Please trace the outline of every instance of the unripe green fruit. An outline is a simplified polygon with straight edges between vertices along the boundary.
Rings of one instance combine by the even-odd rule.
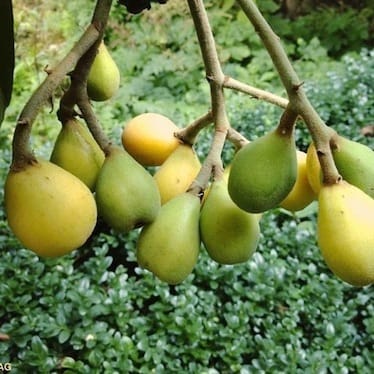
[[[54,145],[50,160],[57,165],[70,172],[81,180],[93,191],[95,186],[96,180],[105,158],[104,154],[89,131],[86,126],[75,119],[71,119],[64,123]]]
[[[335,139],[332,149],[333,157],[337,168],[339,172],[347,182],[359,188],[374,199],[374,151],[367,146],[340,136]]]
[[[213,182],[210,188],[209,193],[202,207],[200,218],[200,231],[202,241],[210,257],[217,262],[223,264],[233,264],[245,262],[251,257],[255,250],[259,240],[260,230],[257,215],[246,212],[233,203],[228,193],[226,181],[223,178]]]
[[[293,136],[281,134],[278,130],[273,130],[267,134],[249,143],[239,150],[235,156],[231,164],[231,169],[228,182],[228,189],[231,199],[242,209],[248,212],[255,213],[260,213],[276,207],[288,195],[296,181],[297,169],[296,149]]]
[[[115,62],[111,56],[104,43],[101,43],[98,49],[98,51],[90,70],[87,82],[87,92],[90,99],[96,101],[105,101],[111,98],[118,91],[120,83],[120,72]]]
[[[98,208],[99,214],[109,226],[120,232],[127,232],[136,227],[152,222],[158,214],[160,207],[160,196],[155,182],[150,174],[124,150],[114,145],[110,150],[105,160],[96,182],[96,191],[95,195]]]
[[[170,284],[176,284],[180,283],[192,272],[197,260],[200,246],[199,227],[200,200],[198,197],[188,193],[183,193],[170,200],[162,206],[159,214],[151,224],[144,227],[139,236],[137,246],[137,259],[140,266],[150,271],[161,280]]]

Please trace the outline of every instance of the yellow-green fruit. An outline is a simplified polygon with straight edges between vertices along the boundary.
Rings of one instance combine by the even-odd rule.
[[[9,225],[15,235],[25,247],[33,251],[41,257],[55,257],[64,255],[83,245],[92,232],[96,224],[97,214],[95,201],[91,192],[86,185],[70,173],[50,162],[42,160],[29,165],[20,171],[10,171],[5,181],[5,209]]]
[[[120,82],[120,72],[115,62],[111,56],[104,43],[101,43],[98,49],[98,51],[90,70],[87,82],[87,92],[90,99],[96,101],[106,101],[115,95],[119,88]]]
[[[359,188],[374,199],[374,151],[368,147],[364,145],[338,135],[334,140],[334,144],[332,147],[332,153],[336,166],[343,178],[343,179]]]
[[[104,154],[85,125],[75,119],[71,119],[64,123],[54,145],[50,160],[52,162],[73,174],[81,180],[93,191],[95,186],[96,180],[105,158]]]
[[[276,207],[288,194],[291,190],[296,180],[297,170],[296,150],[293,136],[287,135],[282,135],[278,130],[273,130],[267,134],[247,144],[237,152],[231,164],[231,169],[228,184],[228,189],[231,199],[242,209],[248,212],[255,213],[260,213]]]
[[[160,198],[157,186],[150,174],[124,150],[117,146],[113,146],[108,153],[97,179],[95,193],[99,214],[110,227],[120,232],[127,232],[136,227],[152,222],[158,214],[160,207]]]
[[[318,231],[318,244],[326,263],[333,273],[344,281],[355,286],[364,286],[374,283],[374,200],[358,188],[344,181],[337,183],[337,184],[322,186],[319,195],[319,208],[317,225]]]
[[[200,232],[202,241],[210,257],[217,262],[223,264],[233,264],[245,262],[251,257],[255,250],[259,241],[260,231],[257,215],[246,212],[233,203],[228,193],[226,181],[223,178],[212,183],[209,193],[202,207],[200,218]]]
[[[176,284],[180,283],[192,272],[198,257],[200,244],[199,227],[200,200],[198,197],[188,193],[184,193],[177,196],[162,206],[159,214],[153,223],[144,227],[139,236],[137,244],[137,260],[140,266],[150,271],[159,279],[170,284]]]
[[[306,159],[306,153],[298,150],[297,153],[297,178],[295,183],[291,191],[284,200],[280,203],[280,207],[290,211],[298,211],[303,209],[316,199],[316,195],[310,186],[309,181],[307,176]]]
[[[163,204],[179,194],[186,192],[188,188],[196,177],[200,170],[201,164],[194,150],[190,145],[180,144],[170,155],[157,171],[154,176],[154,180],[156,181],[161,197],[161,203]]]
[[[143,113],[131,119],[124,127],[121,138],[125,150],[140,163],[145,166],[158,166],[162,164],[177,147],[180,143],[178,139],[173,134],[178,131],[178,127],[168,118],[158,113]]]

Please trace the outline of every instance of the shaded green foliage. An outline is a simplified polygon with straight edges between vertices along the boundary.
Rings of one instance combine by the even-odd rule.
[[[197,267],[184,283],[172,287],[158,281],[153,275],[137,266],[134,252],[138,231],[133,231],[126,235],[115,235],[100,221],[94,235],[83,248],[60,259],[42,260],[21,247],[8,228],[3,210],[0,211],[0,332],[8,334],[11,340],[0,342],[0,362],[11,362],[13,373],[170,373],[258,373],[281,372],[304,373],[371,373],[374,369],[373,339],[374,329],[373,287],[357,289],[340,282],[327,268],[316,245],[315,232],[316,204],[294,215],[280,209],[266,213],[260,222],[262,232],[259,247],[252,259],[243,265],[221,266],[210,260],[202,247]],[[143,111],[156,111],[169,116],[181,126],[206,112],[209,106],[209,93],[193,29],[184,9],[170,1],[168,5],[153,9],[149,14],[132,17],[115,8],[107,40],[122,73],[121,92],[108,104],[95,104],[95,109],[108,134],[117,143],[125,120]],[[302,40],[285,46],[291,52],[297,50],[296,67],[310,99],[325,121],[344,135],[372,146],[372,139],[363,137],[359,129],[373,120],[374,74],[373,53],[367,50],[346,55],[339,61],[332,61],[316,37],[309,42]],[[225,19],[223,9],[212,7],[209,12],[215,23],[217,40],[225,71],[237,78],[279,94],[284,92],[266,54],[242,17]],[[34,57],[24,57],[16,69],[15,100],[8,113],[1,132],[0,180],[2,186],[10,161],[11,130],[18,112],[43,75],[42,70],[47,57],[36,51]],[[251,140],[276,126],[281,112],[279,108],[234,92],[227,92],[227,108],[231,124]],[[38,117],[33,130],[33,142],[36,153],[48,158],[59,127],[54,112],[47,109]],[[207,128],[198,137],[197,151],[202,160],[207,153],[212,133]],[[72,4],[62,12],[64,34],[76,26],[71,15],[77,5]],[[303,150],[310,143],[310,136],[301,122],[296,133],[298,146]],[[223,156],[226,165],[232,158],[233,146],[226,144]],[[161,9],[166,6],[173,10],[162,17]],[[228,27],[230,22],[239,27],[240,33]],[[59,44],[62,52],[68,47],[64,41]],[[55,42],[61,38],[55,29]]]

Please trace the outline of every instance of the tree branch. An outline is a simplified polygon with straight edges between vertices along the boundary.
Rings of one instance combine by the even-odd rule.
[[[201,189],[205,189],[209,181],[212,171],[215,178],[219,178],[223,171],[221,155],[227,132],[230,127],[226,111],[223,91],[223,87],[225,76],[222,71],[217,52],[214,37],[210,25],[206,10],[202,0],[188,0],[190,11],[195,27],[205,67],[206,76],[210,86],[212,119],[215,127],[215,132],[209,152],[195,181],[191,186],[190,191],[200,193]]]
[[[49,72],[49,74],[39,87],[37,88],[24,107],[17,122],[13,139],[13,158],[11,168],[13,170],[21,170],[25,165],[36,162],[36,159],[32,151],[29,143],[32,126],[35,119],[42,106],[46,104],[51,98],[55,90],[61,83],[68,73],[74,69],[80,59],[89,51],[92,46],[99,38],[102,33],[111,6],[112,0],[98,0],[95,9],[91,24],[88,27],[79,40],[69,52],[56,67]]]
[[[323,180],[325,184],[334,184],[341,178],[334,162],[329,144],[331,137],[336,133],[331,128],[327,127],[309,101],[302,87],[302,83],[298,77],[277,35],[273,31],[255,4],[252,0],[237,0],[243,11],[254,27],[260,37],[270,56],[282,82],[287,92],[290,103],[290,108],[302,117],[308,128],[317,150],[323,174]]]

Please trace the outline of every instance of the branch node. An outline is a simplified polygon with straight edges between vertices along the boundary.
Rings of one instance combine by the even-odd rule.
[[[299,89],[303,86],[305,82],[303,80],[302,82],[296,83],[292,85],[294,91],[297,92],[298,92]]]

